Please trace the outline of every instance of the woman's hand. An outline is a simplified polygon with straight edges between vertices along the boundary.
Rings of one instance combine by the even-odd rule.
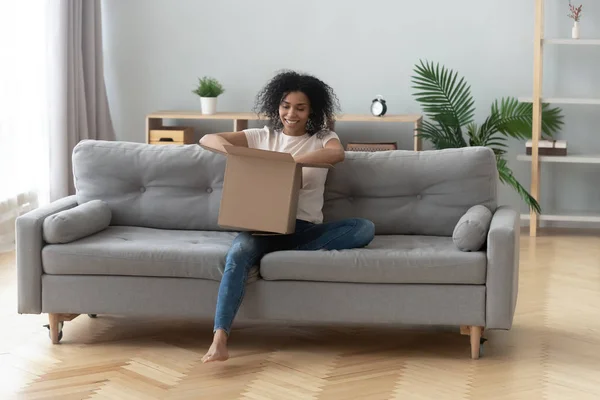
[[[227,145],[244,147],[248,147],[247,139],[244,132],[240,131],[241,132],[231,132],[215,134],[206,134],[200,139],[199,144],[204,146],[209,147],[218,151],[225,152],[224,146]]]

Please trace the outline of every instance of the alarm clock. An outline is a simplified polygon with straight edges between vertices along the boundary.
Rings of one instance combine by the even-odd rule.
[[[372,101],[371,108],[371,113],[375,116],[382,116],[386,114],[387,108],[386,102],[381,95],[379,95]]]

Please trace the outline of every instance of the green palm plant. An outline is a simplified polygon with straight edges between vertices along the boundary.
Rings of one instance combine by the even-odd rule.
[[[479,125],[474,122],[475,107],[469,86],[463,77],[459,78],[458,73],[438,64],[420,61],[415,67],[412,81],[415,98],[422,108],[426,117],[418,133],[419,136],[431,142],[435,149],[458,148],[472,146],[481,146],[490,147],[496,155],[500,181],[514,188],[529,207],[539,213],[541,209],[539,204],[517,180],[508,166],[505,157],[508,138],[525,139],[532,138],[532,103],[519,103],[516,98],[508,97],[493,101],[489,116]],[[551,137],[563,126],[563,118],[560,108],[551,108],[546,104],[542,104],[542,134]]]

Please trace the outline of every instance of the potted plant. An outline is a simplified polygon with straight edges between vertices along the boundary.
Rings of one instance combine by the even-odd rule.
[[[515,98],[508,97],[497,100],[492,104],[489,115],[480,126],[474,122],[475,108],[470,89],[464,78],[459,78],[457,73],[429,62],[419,64],[414,69],[416,76],[412,77],[413,88],[417,90],[413,95],[422,106],[425,114],[431,120],[424,120],[418,135],[430,141],[436,149],[482,146],[490,147],[496,155],[500,181],[514,188],[529,207],[539,213],[541,212],[539,204],[515,178],[504,157],[507,138],[527,139],[532,137],[532,123],[533,105],[529,103],[521,103]],[[559,108],[549,109],[547,104],[542,104],[542,133],[550,137],[559,130],[563,123],[563,117]]]
[[[197,88],[193,90],[193,93],[199,96],[201,101],[201,109],[203,114],[215,114],[217,107],[217,97],[224,93],[224,89],[220,82],[216,79],[211,77],[203,76],[205,77],[199,78],[199,82]]]
[[[572,28],[572,38],[575,39],[579,39],[580,37],[579,23],[581,15],[582,8],[582,4],[577,7],[576,7],[571,4],[571,1],[569,1],[569,5],[570,13],[568,17],[574,20],[574,24]]]

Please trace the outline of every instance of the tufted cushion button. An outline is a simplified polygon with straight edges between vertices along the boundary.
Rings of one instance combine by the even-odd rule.
[[[146,190],[146,188],[145,187],[141,187],[140,190],[140,192],[144,193]]]
[[[354,199],[353,197],[348,197],[348,199],[351,203]]]
[[[418,200],[421,200],[422,198],[423,197],[419,194],[416,196]]]
[[[213,189],[209,187],[209,188],[206,189],[207,194],[208,193],[212,193],[213,191]]]

